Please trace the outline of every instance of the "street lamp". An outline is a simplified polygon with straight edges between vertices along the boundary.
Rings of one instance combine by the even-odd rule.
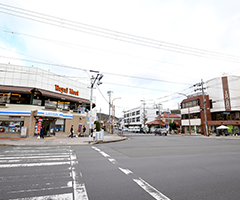
[[[189,101],[188,102],[188,112],[189,126],[189,133],[191,136],[191,125],[190,118],[190,114]],[[177,93],[184,96],[188,98],[188,96],[187,95],[182,93]]]
[[[111,122],[112,126],[112,134],[114,134],[114,127],[113,124],[114,126],[114,122],[113,109],[113,101],[117,99],[121,99],[121,97],[116,97],[118,98],[114,98],[112,101],[112,124]]]

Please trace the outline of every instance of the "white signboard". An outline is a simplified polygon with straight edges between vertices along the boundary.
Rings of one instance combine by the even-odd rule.
[[[27,137],[27,127],[21,127],[21,137]]]

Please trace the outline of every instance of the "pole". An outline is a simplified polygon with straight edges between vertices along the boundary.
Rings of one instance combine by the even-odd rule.
[[[114,115],[113,112],[114,107],[113,104],[114,100],[119,99],[121,99],[121,97],[116,97],[118,98],[114,98],[112,101],[112,135],[114,132],[114,123],[115,109],[114,111]]]
[[[188,112],[189,126],[189,133],[191,136],[191,127],[190,118],[190,114],[189,101],[188,102]]]
[[[170,125],[169,120],[169,107],[168,109],[168,131],[167,131],[169,134],[169,123]]]
[[[110,124],[111,120],[111,95],[112,91],[108,91],[107,93],[109,96],[109,131],[111,134],[111,122]]]
[[[162,104],[159,104],[159,115],[160,125],[160,129],[161,127],[161,116],[160,105]]]
[[[204,85],[202,78],[201,80],[202,90],[202,94],[203,100],[204,110],[205,124],[206,132],[206,136],[209,136],[208,131],[207,120],[206,109],[205,105],[206,101],[204,96],[204,92],[203,83]]]

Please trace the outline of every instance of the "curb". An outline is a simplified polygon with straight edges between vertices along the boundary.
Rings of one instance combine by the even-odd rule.
[[[111,140],[107,141],[101,140],[93,142],[92,144],[97,144],[110,143],[118,142],[127,140],[130,138],[124,137],[126,138],[115,140]]]

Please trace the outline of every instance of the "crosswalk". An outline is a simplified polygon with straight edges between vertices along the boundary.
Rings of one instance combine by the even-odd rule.
[[[77,171],[75,167],[78,164],[76,155],[72,149],[68,146],[64,147],[15,147],[7,149],[0,154],[0,191],[1,195],[0,199],[9,199],[14,200],[19,199],[23,200],[54,199],[52,200],[59,199],[73,200],[77,199],[88,200],[85,184],[81,182],[81,172]]]

